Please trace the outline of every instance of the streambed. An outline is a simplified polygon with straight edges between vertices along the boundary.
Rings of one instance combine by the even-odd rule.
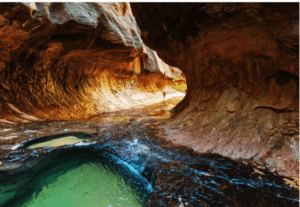
[[[63,192],[64,197],[73,196],[77,194],[80,200],[72,199],[75,203],[67,202],[73,207],[77,201],[81,205],[82,200],[91,201],[87,206],[95,206],[101,202],[107,202],[96,185],[102,181],[95,178],[97,174],[102,175],[101,167],[97,164],[101,157],[106,158],[110,156],[112,163],[117,163],[116,166],[127,166],[128,170],[115,183],[121,183],[127,179],[127,186],[133,186],[131,193],[125,196],[137,195],[137,200],[130,200],[130,202],[146,206],[158,207],[163,206],[167,207],[183,205],[192,207],[211,206],[295,206],[299,206],[299,191],[285,182],[288,178],[282,177],[268,171],[243,162],[239,162],[214,154],[200,154],[188,148],[175,146],[164,139],[164,131],[159,127],[163,120],[151,119],[150,115],[144,119],[138,119],[138,113],[132,113],[127,121],[109,123],[98,120],[87,122],[64,121],[58,122],[47,122],[15,126],[3,132],[2,137],[17,136],[16,140],[11,139],[2,143],[0,153],[0,176],[1,194],[6,193],[15,201],[17,197],[6,187],[11,183],[5,183],[9,180],[15,180],[17,185],[21,185],[24,180],[30,183],[35,181],[26,177],[27,173],[31,176],[33,171],[41,167],[41,163],[49,164],[56,160],[49,169],[47,176],[52,177],[54,167],[65,171],[61,173],[57,170],[59,175],[77,178],[65,183],[66,178],[58,176],[56,184],[45,179],[38,179],[42,184],[32,186],[23,184],[23,191],[28,193],[26,203],[32,204],[34,196],[41,196],[46,198],[57,188]],[[77,143],[70,143],[66,145],[51,147],[42,147],[30,150],[25,147],[29,142],[51,136],[66,136],[66,133],[75,133],[88,134],[89,138]],[[72,160],[82,157],[81,166],[65,169],[58,166],[68,161],[61,157],[68,157]],[[85,182],[79,183],[80,177],[75,177],[83,165],[86,170]],[[111,204],[107,203],[102,206],[122,206],[121,200],[117,199],[120,203]],[[76,190],[75,186],[83,187],[87,191]],[[65,190],[74,188],[73,194]],[[113,189],[119,188],[121,192],[125,189],[120,186]],[[46,190],[41,190],[46,186],[49,186]],[[122,203],[127,207],[131,204]],[[113,168],[122,174],[117,168]],[[61,160],[61,164],[57,160]]]

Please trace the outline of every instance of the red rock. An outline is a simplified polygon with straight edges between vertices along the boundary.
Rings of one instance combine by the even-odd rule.
[[[13,21],[13,26],[16,27],[21,27],[21,22],[16,20]]]
[[[161,92],[157,93],[156,89],[161,90],[165,87],[173,85],[174,71],[160,59],[154,51],[144,45],[140,37],[140,32],[134,20],[128,3],[1,3],[0,8],[1,18],[13,22],[13,26],[6,25],[0,28],[1,43],[0,48],[0,117],[3,122],[22,122],[48,120],[71,120],[86,119],[92,116],[100,115],[106,112],[130,108],[139,104],[154,103],[164,99]],[[177,72],[176,77],[182,77]]]
[[[237,159],[253,159],[262,164],[266,164],[271,170],[278,170],[278,174],[299,177],[299,153],[298,149],[299,137],[299,64],[299,4],[265,4],[261,3],[253,4],[219,3],[215,4],[207,3],[175,4],[153,3],[144,4],[138,3],[131,3],[132,11],[141,30],[142,38],[145,44],[156,51],[159,56],[170,65],[180,68],[183,72],[187,81],[187,95],[175,108],[176,113],[165,128],[170,140],[191,147],[200,152],[212,152]],[[180,129],[171,129],[175,126]]]

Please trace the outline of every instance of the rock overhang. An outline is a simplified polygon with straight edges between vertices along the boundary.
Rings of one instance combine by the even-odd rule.
[[[180,72],[176,71],[159,59],[156,53],[145,45],[140,37],[140,32],[133,17],[128,3],[11,3],[0,5],[2,46],[1,77],[2,103],[1,122],[5,123],[39,121],[53,119],[84,119],[104,112],[126,108],[137,103],[143,104],[147,99],[141,98],[140,94],[133,93],[133,99],[129,97],[127,89],[145,91],[148,95],[148,102],[152,100],[163,100],[161,95],[155,95],[156,89],[160,90],[167,86],[172,85],[171,79],[181,77]],[[111,99],[113,104],[103,101]]]
[[[131,3],[132,11],[141,30],[141,36],[147,46],[155,50],[160,57],[169,64],[179,68],[184,72],[187,82],[187,96],[175,107],[176,114],[165,128],[169,132],[168,137],[178,143],[191,146],[196,150],[202,152],[219,153],[236,159],[243,158],[251,159],[283,174],[298,177],[299,173],[299,153],[295,148],[299,143],[299,41],[299,4],[243,3],[199,3],[177,4],[153,3],[146,4],[136,3]],[[177,127],[179,130],[171,130]]]

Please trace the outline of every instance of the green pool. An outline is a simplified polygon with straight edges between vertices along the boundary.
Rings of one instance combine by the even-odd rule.
[[[89,137],[83,135],[77,134],[79,135],[64,136],[59,138],[53,139],[49,141],[42,142],[30,145],[27,147],[25,148],[33,149],[43,147],[55,147],[60,146],[77,143],[89,138]]]
[[[11,179],[11,182],[0,185],[0,206],[23,207],[94,207],[145,206],[152,190],[152,186],[139,174],[133,171],[130,166],[111,154],[105,153],[100,156],[89,152],[82,153],[75,151],[73,153],[63,154],[51,159],[36,161],[41,163],[38,168],[20,175]],[[46,158],[38,157],[34,159],[44,159]]]

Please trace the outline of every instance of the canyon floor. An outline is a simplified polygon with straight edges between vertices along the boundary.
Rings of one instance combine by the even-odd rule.
[[[138,179],[129,178],[140,189],[148,189],[141,196],[140,205],[157,207],[242,206],[299,206],[299,3],[182,3],[178,4],[152,3],[41,2],[37,3],[0,3],[0,206],[17,207],[28,204],[37,196],[64,195],[58,192],[64,188],[54,188],[42,181],[47,173],[52,174],[52,166],[62,173],[71,171],[71,167],[58,167],[54,160],[60,161],[60,157],[67,157],[66,162],[78,160],[77,166],[89,161],[88,157],[110,157],[110,162],[122,167],[118,170],[130,176],[136,174]],[[90,200],[98,194],[86,188],[80,196]],[[97,171],[97,167],[88,165],[78,171]],[[80,184],[69,186],[75,192],[80,192]],[[82,181],[85,185],[94,179]],[[79,159],[81,155],[87,156],[85,160]]]
[[[25,168],[26,173],[33,171],[39,176],[38,166],[34,167],[27,163],[36,163],[54,159],[56,153],[65,153],[63,156],[84,153],[89,149],[100,154],[105,151],[111,153],[132,166],[147,179],[153,188],[148,201],[144,206],[167,206],[202,206],[299,206],[299,194],[297,181],[290,178],[277,175],[269,171],[263,166],[258,166],[254,163],[230,159],[216,154],[200,153],[186,146],[177,144],[167,139],[166,128],[166,122],[172,115],[171,109],[182,99],[184,94],[172,91],[163,102],[128,110],[104,114],[86,121],[54,121],[20,124],[2,128],[0,145],[1,149],[0,159],[1,163],[0,167],[1,173],[0,179],[2,191],[7,203],[1,201],[0,206],[21,206],[23,202],[14,204],[14,198],[9,196],[5,189],[9,184],[3,182],[9,175],[11,181],[19,183],[23,176],[19,169]],[[36,142],[42,142],[50,138],[71,136],[75,134],[83,135],[90,138],[75,144],[73,143],[55,147],[42,147],[30,150],[26,145]],[[22,191],[15,194],[28,199],[32,197],[34,193],[24,196]],[[29,184],[24,181],[21,185],[24,189]],[[36,188],[35,193],[39,194],[43,189]]]

